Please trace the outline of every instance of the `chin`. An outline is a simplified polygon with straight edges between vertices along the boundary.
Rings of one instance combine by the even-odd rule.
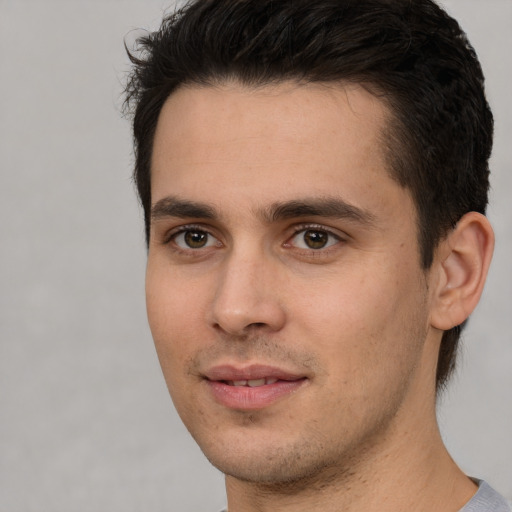
[[[267,486],[294,487],[305,481],[310,482],[322,475],[321,479],[325,484],[325,476],[336,463],[332,460],[326,460],[325,454],[322,458],[322,447],[310,440],[299,442],[278,443],[266,442],[262,445],[247,439],[240,447],[230,443],[230,448],[219,444],[211,449],[203,447],[203,452],[209,461],[218,469],[227,476],[242,481]],[[336,471],[339,475],[339,467]]]

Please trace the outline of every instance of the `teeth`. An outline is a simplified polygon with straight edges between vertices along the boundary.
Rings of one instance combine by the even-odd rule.
[[[247,383],[249,387],[257,387],[265,385],[265,380],[264,378],[262,379],[248,380]]]
[[[273,384],[279,380],[275,378],[262,378],[260,379],[245,380],[227,381],[227,384],[237,387],[243,386],[254,387],[260,387],[260,386]]]

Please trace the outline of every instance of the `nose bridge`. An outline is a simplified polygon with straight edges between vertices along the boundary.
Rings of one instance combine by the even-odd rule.
[[[212,306],[213,322],[220,329],[231,334],[244,334],[249,327],[265,328],[269,330],[279,330],[285,321],[284,310],[280,302],[275,280],[275,263],[262,247],[255,244],[246,243],[235,245],[225,260],[217,282],[217,287]]]

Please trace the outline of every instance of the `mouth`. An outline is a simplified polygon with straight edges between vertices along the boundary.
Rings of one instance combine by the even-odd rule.
[[[259,378],[261,379],[241,380],[234,380],[220,381],[230,386],[241,387],[259,387],[276,383],[280,379],[274,378]]]
[[[244,367],[237,367],[225,365],[210,368],[204,377],[210,391],[215,401],[226,408],[238,410],[256,410],[266,408],[277,402],[289,397],[305,385],[308,380],[306,376],[283,370],[279,368],[269,366],[255,365]]]

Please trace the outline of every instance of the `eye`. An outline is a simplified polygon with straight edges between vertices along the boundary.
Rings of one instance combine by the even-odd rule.
[[[332,233],[323,229],[315,228],[309,228],[297,232],[292,238],[289,244],[301,249],[307,249],[318,250],[327,248],[339,242],[340,238]]]
[[[201,249],[220,245],[220,242],[208,232],[198,229],[188,229],[177,233],[171,238],[179,248],[187,250],[192,249]]]

